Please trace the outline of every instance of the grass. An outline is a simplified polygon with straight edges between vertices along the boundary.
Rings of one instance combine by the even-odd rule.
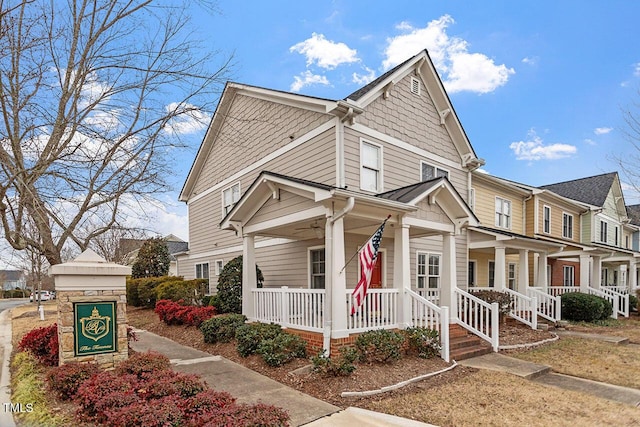
[[[609,319],[595,323],[579,322],[571,322],[566,328],[570,330],[591,333],[603,334],[628,338],[633,343],[640,344],[640,319],[636,313],[629,318]]]
[[[627,387],[640,389],[640,351],[636,345],[617,345],[601,341],[590,340],[572,337],[564,337],[557,341],[525,352],[516,352],[509,354],[510,356],[540,364],[551,366],[554,371],[565,374]]]
[[[33,303],[29,303],[12,309],[12,345],[16,347],[24,335],[30,331],[36,328],[48,326],[57,322],[57,301],[48,301],[43,303],[45,320],[40,320],[40,316],[37,310],[37,304]]]

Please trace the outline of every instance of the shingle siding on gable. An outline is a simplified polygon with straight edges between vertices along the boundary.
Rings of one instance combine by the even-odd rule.
[[[219,134],[209,136],[216,138],[216,142],[207,159],[206,164],[198,178],[194,190],[197,195],[241,169],[263,158],[274,151],[290,143],[292,134],[296,139],[325,122],[332,120],[332,116],[275,103],[239,94],[235,98]]]

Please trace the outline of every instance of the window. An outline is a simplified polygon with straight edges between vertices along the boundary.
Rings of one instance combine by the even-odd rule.
[[[574,286],[574,267],[572,266],[563,266],[563,275],[564,279],[563,282],[563,286]]]
[[[310,249],[310,285],[311,289],[325,289],[325,248],[319,249]]]
[[[511,201],[497,197],[496,196],[495,203],[495,225],[499,227],[506,228],[511,228]]]
[[[543,206],[543,232],[549,234],[551,231],[551,227],[550,223],[551,219],[551,208],[548,206]]]
[[[566,238],[572,239],[573,237],[573,215],[567,214],[568,213],[563,213],[563,237]]]
[[[240,198],[240,184],[239,182],[223,190],[223,216],[226,216]]]
[[[495,261],[489,261],[488,266],[488,286],[490,287],[494,287],[495,285]]]
[[[613,283],[612,281],[613,286],[618,286],[618,270],[613,270]]]
[[[382,188],[382,147],[371,143],[362,141],[361,146],[361,189],[363,190],[375,192],[380,192]]]
[[[434,289],[440,287],[440,254],[431,254],[419,252],[417,254],[417,287],[421,289],[426,287]]]
[[[218,276],[220,275],[223,269],[224,265],[224,261],[222,260],[216,260],[214,266],[215,264],[215,275]]]
[[[413,77],[411,78],[410,89],[411,93],[418,95],[420,95],[420,91],[421,87],[420,82],[417,78]]]
[[[627,235],[625,235],[625,248],[628,249],[629,249],[629,236]]]
[[[209,263],[200,263],[195,265],[196,273],[196,278],[209,280]]]
[[[606,244],[608,236],[608,232],[607,227],[608,229],[608,224],[604,221],[600,221],[600,241]]]
[[[615,226],[617,227],[614,227],[614,245],[617,246],[619,245],[619,227]]]
[[[421,161],[421,181],[426,181],[437,178],[442,177],[449,177],[449,172],[436,166]]]
[[[475,287],[476,279],[476,261],[469,261],[468,264],[468,287],[473,288],[471,287]]]
[[[605,285],[605,287],[608,283],[608,268],[602,268],[601,273],[601,285]]]
[[[508,277],[507,275],[509,289],[514,290],[515,290],[516,286],[516,264],[514,263],[509,263],[508,266]]]

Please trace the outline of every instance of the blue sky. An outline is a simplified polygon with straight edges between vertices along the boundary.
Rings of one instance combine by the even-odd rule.
[[[640,49],[636,47],[640,36],[640,3],[633,1],[449,1],[445,2],[397,0],[393,2],[352,1],[280,1],[220,2],[220,15],[195,11],[193,30],[196,37],[207,40],[211,48],[234,53],[237,66],[233,78],[237,82],[332,99],[341,99],[398,63],[427,47],[434,61],[462,124],[479,157],[485,159],[484,171],[498,176],[533,185],[543,185],[618,170],[615,157],[626,157],[637,153],[623,133],[626,127],[622,111],[640,100]],[[184,156],[184,165],[175,172],[176,195],[170,194],[171,205],[158,222],[161,232],[172,232],[186,239],[186,207],[174,202],[204,133],[202,129],[192,134],[194,149]],[[627,204],[640,203],[633,191],[626,191]],[[622,176],[625,185],[630,182]]]

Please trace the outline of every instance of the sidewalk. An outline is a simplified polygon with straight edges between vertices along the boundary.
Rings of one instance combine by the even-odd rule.
[[[184,346],[168,339],[143,330],[135,330],[138,340],[131,343],[131,347],[137,352],[155,351],[168,357],[177,371],[198,375],[206,381],[209,386],[216,390],[227,391],[243,403],[256,403],[260,402],[283,408],[289,413],[291,426],[305,425],[311,427],[338,426],[391,426],[424,427],[428,424],[356,408],[349,408],[345,410],[300,392],[253,371],[227,359]]]

